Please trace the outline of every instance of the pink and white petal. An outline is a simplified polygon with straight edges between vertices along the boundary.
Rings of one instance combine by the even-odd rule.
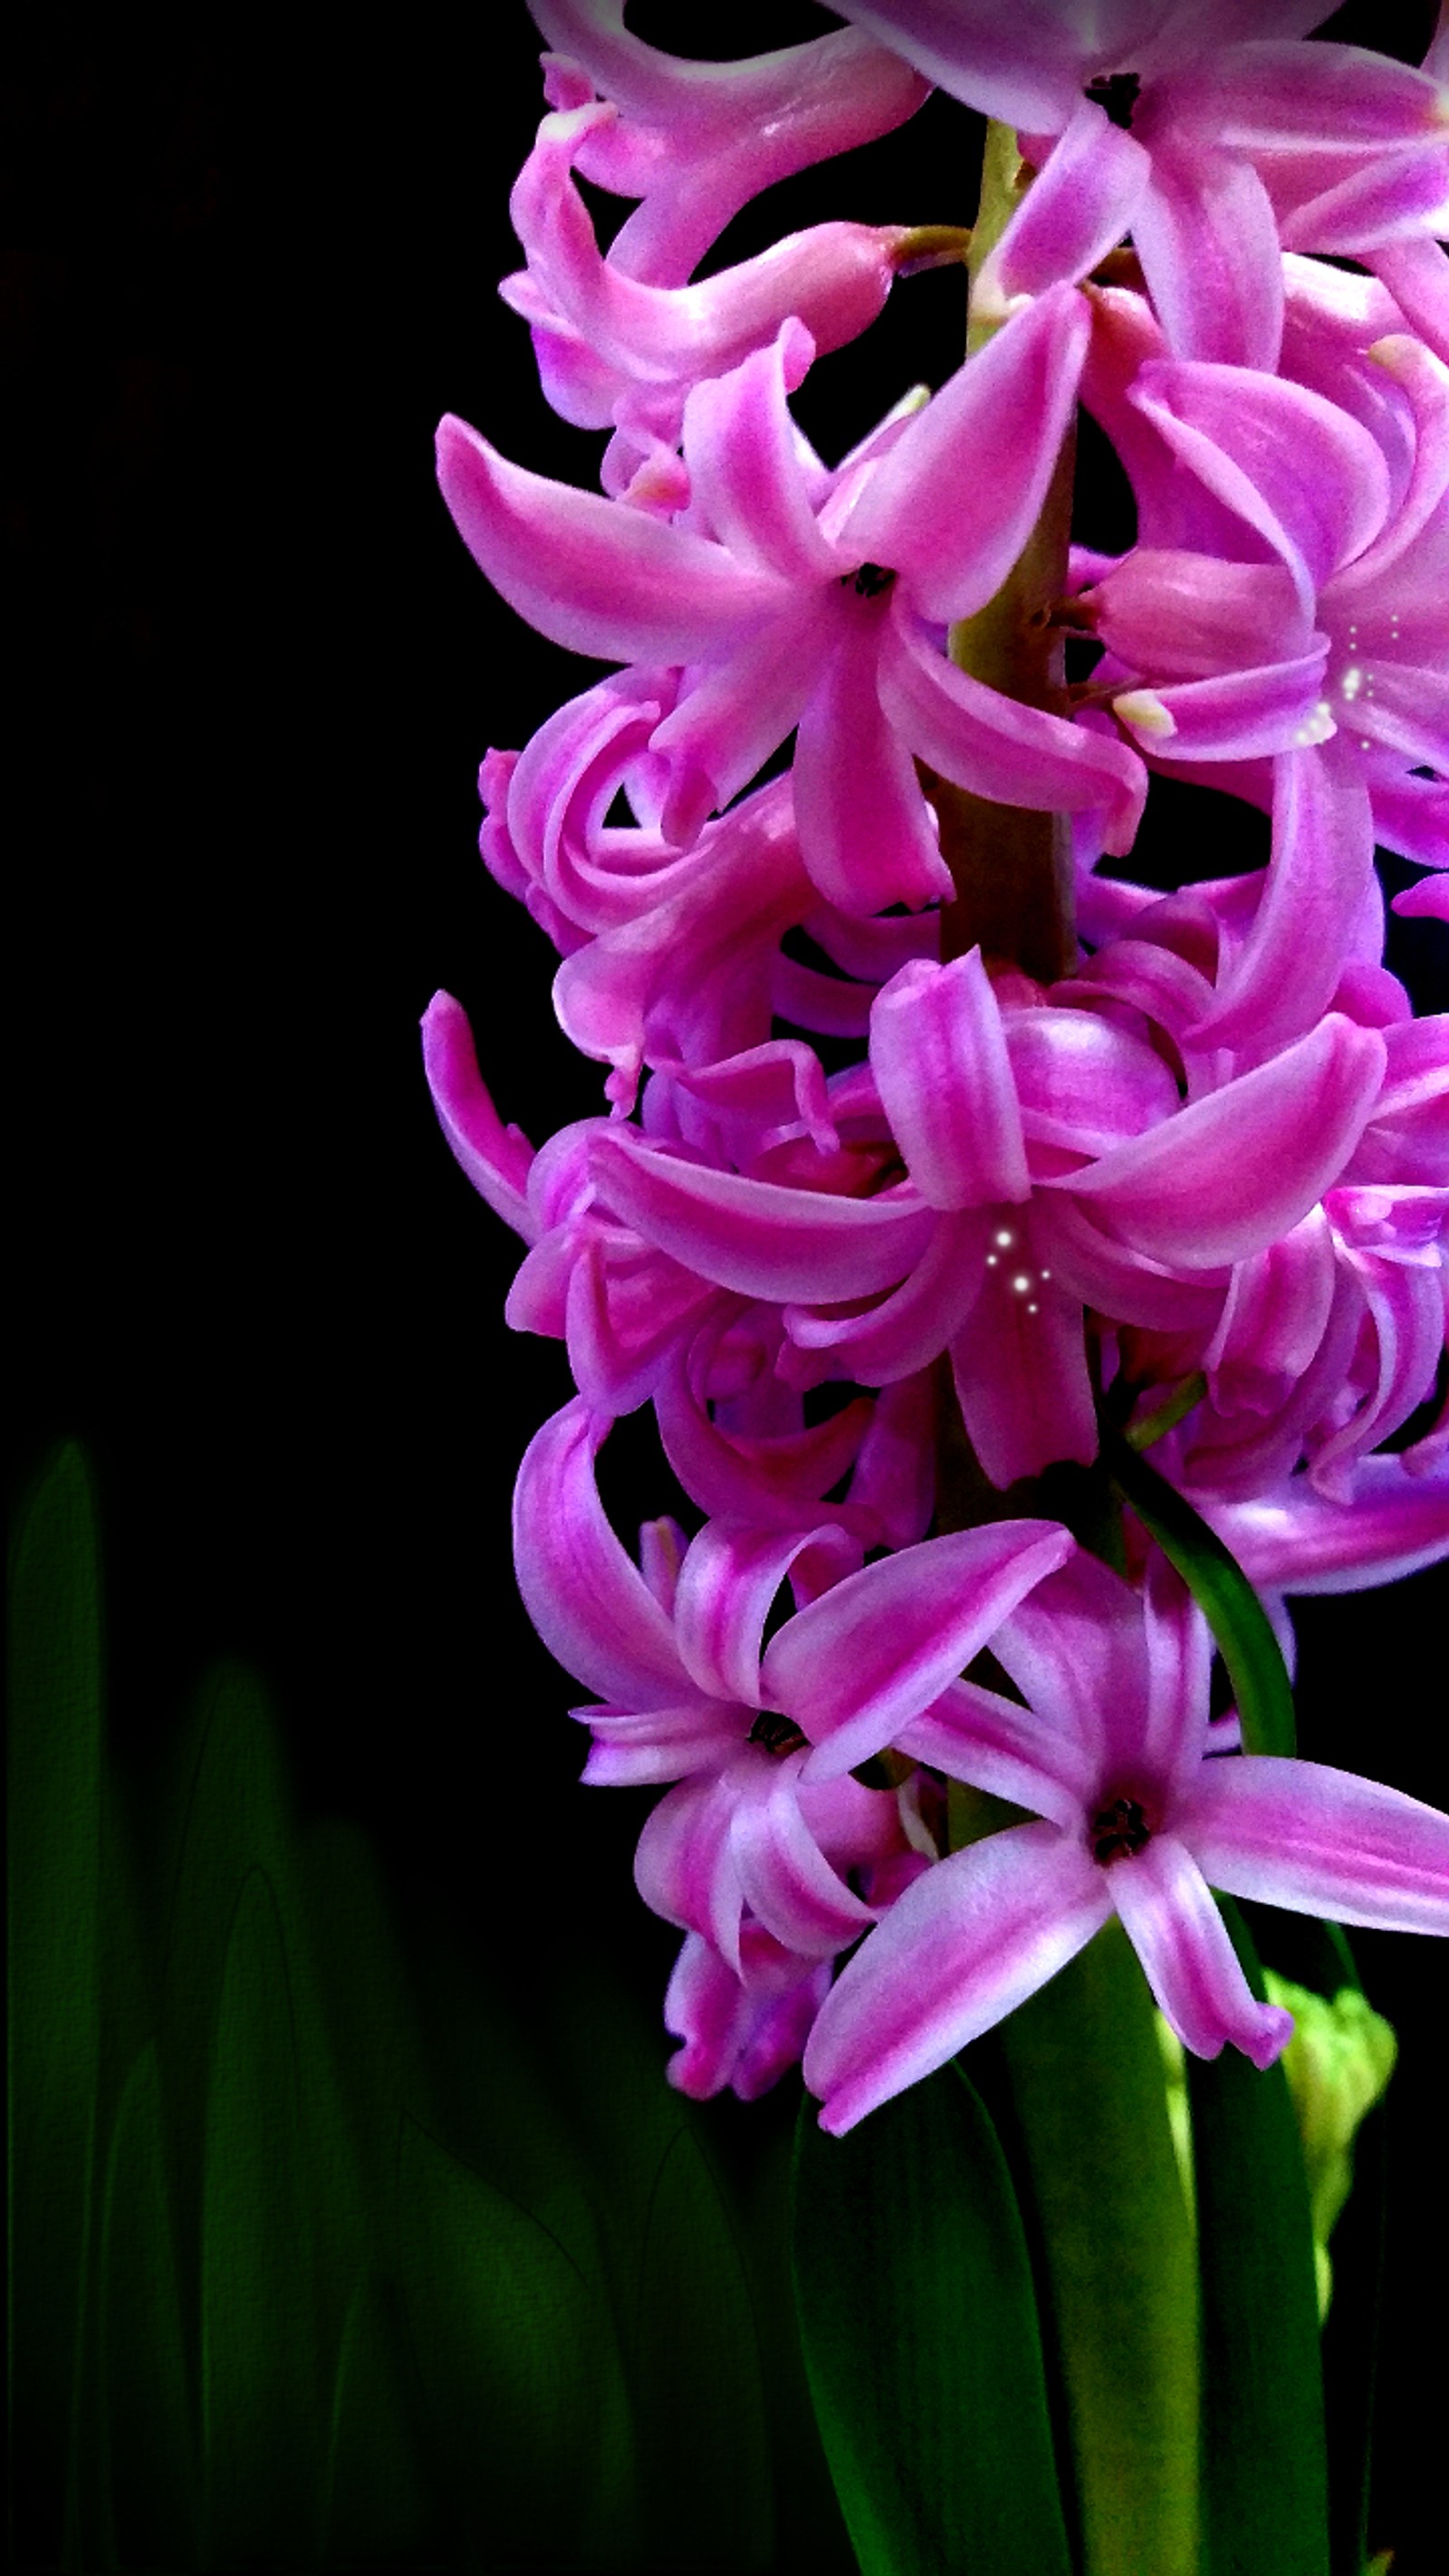
[[[903,966],[879,994],[871,1013],[871,1062],[883,1105],[910,1175],[930,1205],[946,1211],[1028,1199],[1030,1188],[1021,1118],[1000,1008],[978,947],[944,967],[920,959]]]
[[[1080,1839],[1043,1822],[1009,1828],[930,1868],[904,1892],[838,1977],[820,2011],[804,2056],[805,2085],[822,2100],[821,2124],[830,2134],[843,2134],[871,2109],[928,2075],[1042,1987],[1084,1947],[1112,1911],[1107,1881]]]
[[[770,1300],[839,1300],[876,1294],[906,1275],[927,1248],[938,1220],[914,1192],[863,1199],[838,1197],[718,1171],[648,1146],[620,1127],[594,1136],[591,1152],[600,1187],[612,1208],[643,1235],[716,1284]]]
[[[650,753],[669,764],[670,783],[660,823],[664,836],[682,847],[696,836],[707,814],[725,805],[747,785],[796,724],[827,661],[839,621],[835,594],[781,585],[777,613],[738,634],[718,658],[693,669],[679,699],[651,737]]]
[[[996,1268],[986,1268],[982,1291],[950,1345],[953,1378],[967,1433],[985,1474],[1000,1490],[1063,1459],[1089,1465],[1098,1452],[1098,1430],[1086,1352],[1082,1305],[1055,1277],[1043,1275],[1039,1263],[1012,1250],[1003,1253]]]
[[[1379,538],[1328,584],[1323,613],[1337,613],[1340,605],[1352,617],[1354,603],[1421,537],[1449,488],[1449,367],[1409,334],[1394,333],[1375,341],[1369,355],[1406,397],[1414,420],[1414,447],[1409,482]]]
[[[1330,739],[1335,722],[1324,694],[1328,642],[1320,637],[1313,650],[1290,661],[1147,690],[1134,688],[1112,698],[1112,711],[1137,738],[1146,752],[1163,762],[1225,762],[1268,757]]]
[[[740,1922],[743,1900],[731,1842],[731,1828],[737,1795],[736,1766],[724,1773],[687,1780],[666,1792],[645,1821],[635,1854],[634,1883],[645,1904],[663,1919],[708,1937],[737,1974],[740,1967]]]
[[[1375,660],[1370,683],[1352,702],[1348,727],[1399,755],[1407,763],[1431,768],[1442,775],[1449,770],[1449,690],[1444,673],[1432,667],[1418,668],[1386,658]]]
[[[815,1780],[848,1771],[891,1742],[898,1731],[933,1702],[979,1650],[1008,1611],[1073,1552],[1074,1542],[1061,1526],[1040,1520],[1017,1520],[931,1539],[868,1566],[798,1613],[771,1640],[762,1662],[760,1685],[766,1705],[784,1710],[809,1735],[816,1748],[808,1775]]]
[[[1240,563],[1179,548],[1155,548],[1141,545],[1110,568],[1086,597],[1096,635],[1120,660],[1160,682],[1203,680],[1227,671],[1268,667],[1281,660],[1295,660],[1309,644],[1311,628],[1289,570],[1283,563]]]
[[[1168,1265],[1200,1270],[1243,1258],[1292,1228],[1338,1176],[1374,1108],[1386,1059],[1383,1037],[1334,1013],[1280,1055],[1189,1105],[1145,1135],[1116,1147],[1094,1166],[1040,1186],[1068,1190],[1128,1242]]]
[[[1396,144],[1425,146],[1442,129],[1437,86],[1424,72],[1357,45],[1335,42],[1311,46],[1273,39],[1226,43],[1219,38],[1174,85],[1190,121],[1215,131],[1225,145],[1250,152],[1307,150],[1374,155]]]
[[[1095,1010],[1052,1005],[1009,1010],[1005,1015],[1005,1042],[1027,1144],[1091,1157],[1175,1114],[1180,1101],[1175,1080],[1161,1056],[1144,1040]],[[1161,959],[1206,992],[1211,988],[1181,960],[1144,942],[1120,942],[1098,956],[1072,985],[1053,989],[1092,994],[1121,989],[1112,976],[1124,947],[1155,965]],[[1161,987],[1154,979],[1149,999],[1159,1004]],[[1126,997],[1141,1005],[1141,982]],[[1170,972],[1161,982],[1172,988]]]
[[[905,1280],[880,1303],[859,1313],[845,1315],[802,1306],[787,1306],[783,1322],[792,1343],[801,1350],[832,1350],[860,1385],[888,1387],[898,1380],[910,1379],[946,1349],[968,1316],[982,1285],[988,1220],[975,1210],[940,1219],[929,1247]]]
[[[765,1622],[780,1586],[808,1555],[818,1591],[859,1569],[862,1545],[837,1526],[826,1523],[765,1533],[737,1523],[710,1520],[692,1541],[681,1568],[675,1606],[675,1637],[683,1666],[701,1691],[757,1709],[770,1704],[761,1695],[760,1655]]]
[[[743,564],[792,582],[821,583],[855,567],[848,558],[840,560],[819,531],[800,464],[787,394],[801,383],[814,354],[814,342],[803,324],[792,318],[783,323],[770,346],[759,349],[728,373],[695,385],[684,408],[684,445],[693,496],[713,534]]]
[[[1331,155],[1326,163],[1333,184],[1315,188],[1324,171],[1306,154],[1295,171],[1292,164],[1281,165],[1270,181],[1278,210],[1280,237],[1286,250],[1369,259],[1382,246],[1443,234],[1449,227],[1449,146],[1388,153],[1354,167]]]
[[[564,1667],[607,1700],[638,1707],[675,1705],[685,1676],[669,1621],[606,1520],[595,1481],[592,1457],[607,1426],[592,1418],[581,1399],[574,1399],[544,1425],[526,1450],[515,1488],[513,1508],[515,1568],[525,1606],[544,1643]]]
[[[1367,789],[1358,777],[1325,761],[1313,749],[1286,753],[1275,764],[1272,850],[1261,900],[1249,934],[1208,1012],[1186,1033],[1193,1047],[1227,1046],[1263,1058],[1310,1030],[1330,1005],[1373,874],[1374,830]]]
[[[811,1958],[831,1957],[856,1940],[874,1919],[873,1910],[853,1892],[825,1858],[801,1812],[797,1787],[803,1756],[797,1753],[780,1760],[763,1751],[752,1771],[748,1794],[741,1796],[732,1825],[733,1856],[747,1904],[769,1932],[786,1947]]]
[[[1221,1312],[1229,1274],[1223,1265],[1217,1279],[1187,1276],[1111,1238],[1094,1223],[1088,1210],[1061,1191],[1036,1199],[1032,1211],[1033,1238],[1042,1261],[1065,1290],[1112,1321],[1154,1331],[1210,1336]]]
[[[1223,362],[1272,374],[1278,365],[1283,329],[1282,267],[1274,209],[1262,180],[1244,159],[1182,137],[1152,136],[1151,180],[1135,212],[1133,239],[1153,303],[1173,353],[1182,359]]]
[[[879,686],[886,717],[914,753],[940,775],[989,800],[1023,805],[1035,810],[1102,810],[1104,848],[1118,856],[1131,847],[1146,796],[1146,772],[1137,756],[1123,743],[1006,697],[955,668],[893,603],[882,647]]]
[[[1399,1790],[1326,1765],[1266,1756],[1247,1756],[1206,1766],[1174,1823],[1208,1880],[1228,1893],[1358,1926],[1449,1934],[1449,1816]]]
[[[1085,300],[1069,285],[1050,288],[998,331],[912,420],[866,482],[838,537],[842,553],[896,570],[917,612],[934,622],[971,614],[993,596],[1017,559],[1040,513],[1072,412],[1091,327]],[[989,475],[974,469],[985,451],[994,459]]]
[[[665,2075],[672,2086],[694,2100],[709,2099],[729,2083],[755,2012],[754,2001],[738,1976],[703,1934],[687,1933],[665,1993],[664,2014],[665,2029],[685,2043],[668,2062]]]
[[[994,1654],[1037,1716],[1073,1742],[1098,1773],[1115,1763],[1129,1768],[1137,1753],[1147,1717],[1149,1682],[1140,1598],[1122,1577],[1080,1549],[1053,1577],[1028,1596],[1002,1624],[991,1641]]]
[[[654,1396],[661,1442],[671,1467],[693,1502],[710,1515],[745,1520],[767,1529],[798,1528],[828,1515],[857,1530],[874,1529],[854,1506],[828,1506],[819,1500],[849,1473],[874,1415],[869,1398],[861,1397],[824,1423],[794,1435],[754,1439],[733,1437],[710,1419],[692,1384],[688,1353],[681,1344],[656,1386]]]
[[[1190,1851],[1175,1833],[1155,1835],[1143,1851],[1120,1860],[1103,1872],[1117,1912],[1136,1951],[1158,2006],[1186,2049],[1201,2058],[1215,2058],[1230,2040],[1262,2070],[1274,2062],[1293,2033],[1293,2017],[1286,2009],[1256,2002],[1207,1884]]]
[[[1004,1697],[965,1680],[957,1680],[898,1736],[895,1749],[907,1758],[1023,1806],[1072,1833],[1079,1830],[1084,1809],[1097,1787],[1098,1764],[1072,1731],[1048,1723]]]
[[[1194,1779],[1203,1755],[1209,1719],[1209,1694],[1214,1641],[1201,1610],[1174,1568],[1155,1549],[1149,1563],[1144,1595],[1144,1623],[1148,1677],[1148,1707],[1140,1750],[1144,1775],[1167,1785],[1170,1794]]]
[[[658,518],[533,474],[503,457],[465,423],[448,414],[437,431],[438,473],[445,500],[474,559],[506,601],[555,644],[607,660],[688,663],[709,653],[750,623],[777,610],[789,594],[778,578],[736,563],[727,550]]]
[[[633,1712],[594,1707],[574,1708],[569,1714],[590,1728],[594,1742],[581,1776],[587,1785],[653,1785],[675,1782],[703,1771],[717,1772],[739,1753],[745,1734],[745,1713],[732,1704],[698,1698],[677,1707]]]
[[[1389,291],[1410,326],[1444,362],[1449,363],[1449,264],[1436,240],[1420,237],[1377,244],[1365,253],[1365,263]]]
[[[877,687],[882,619],[880,607],[849,601],[834,647],[801,713],[793,771],[794,802],[801,857],[819,893],[844,912],[867,917],[896,902],[915,909],[950,896],[950,869],[941,856],[935,822],[905,744],[886,720]]]
[[[1173,451],[1217,499],[1239,515],[1277,552],[1293,574],[1305,606],[1335,570],[1368,548],[1387,520],[1391,497],[1387,468],[1380,445],[1357,419],[1316,392],[1247,367],[1148,361],[1130,397]]]
[[[967,105],[1036,135],[1060,132],[1074,114],[1084,81],[1091,76],[1088,45],[1051,10],[1003,17],[998,0],[849,0],[849,19],[914,66],[924,78]]]
[[[1059,282],[1073,283],[1087,276],[1131,228],[1151,171],[1151,157],[1131,134],[1114,126],[1099,105],[1083,97],[997,244],[982,264],[972,285],[973,315],[1007,314],[1016,296],[1036,296]]]
[[[527,1182],[535,1151],[517,1125],[503,1126],[480,1074],[470,1028],[463,1008],[442,990],[433,996],[422,1022],[425,1073],[443,1133],[462,1170],[491,1207],[529,1246],[537,1242],[540,1229],[527,1198]]]

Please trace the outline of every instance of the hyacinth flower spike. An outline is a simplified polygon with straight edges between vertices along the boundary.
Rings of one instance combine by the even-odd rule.
[[[955,2054],[1051,1979],[1115,1912],[1127,1930],[1159,2007],[1188,2050],[1212,2058],[1229,2041],[1265,2068],[1291,2036],[1291,2015],[1254,2000],[1209,1891],[1213,1889],[1357,1926],[1449,1934],[1449,1818],[1401,1792],[1327,1766],[1279,1757],[1219,1754],[1207,1722],[1210,1651],[1203,1621],[1174,1578],[1156,1563],[1143,1595],[1080,1554],[997,1629],[991,1647],[1029,1707],[963,1682],[896,1740],[899,1752],[1035,1809],[1040,1821],[1010,1827],[951,1855],[909,1886],[837,1978],[805,2049],[805,2083],[822,2101],[821,2124],[836,2135]]]

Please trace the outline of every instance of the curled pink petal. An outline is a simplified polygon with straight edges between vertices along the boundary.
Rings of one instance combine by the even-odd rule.
[[[454,1156],[476,1189],[527,1244],[537,1242],[539,1229],[527,1197],[528,1174],[534,1158],[533,1149],[517,1126],[503,1126],[479,1072],[471,1032],[463,1008],[449,995],[441,991],[434,996],[422,1021],[425,1072],[442,1129]]]
[[[610,1527],[599,1499],[592,1462],[600,1431],[577,1398],[544,1424],[524,1455],[514,1494],[514,1551],[518,1583],[527,1611],[545,1644],[565,1668],[606,1699],[635,1706],[677,1704],[684,1673],[669,1620]]]
[[[1188,1032],[1194,1046],[1248,1047],[1261,1056],[1303,1035],[1332,1003],[1340,965],[1373,875],[1374,832],[1367,789],[1357,777],[1339,773],[1314,751],[1287,752],[1275,766],[1272,853],[1263,894],[1249,935],[1213,1005]]]
[[[1018,1803],[1066,1829],[1074,1829],[1095,1786],[1098,1764],[1070,1731],[1049,1724],[1012,1701],[967,1680],[953,1681],[929,1708],[901,1732],[894,1749],[906,1757],[944,1772],[947,1776]]]
[[[769,1533],[729,1522],[709,1521],[693,1540],[681,1568],[675,1611],[677,1648],[683,1664],[697,1687],[709,1694],[757,1708],[767,1704],[761,1696],[760,1657],[765,1621],[781,1584],[805,1555],[812,1557],[817,1574],[830,1582],[859,1568],[861,1547],[839,1528],[823,1525]]]
[[[978,947],[944,968],[922,959],[903,966],[878,996],[871,1013],[871,1061],[882,1100],[910,1175],[930,1205],[945,1210],[1027,1199],[1030,1189],[1020,1112],[999,1008]]]
[[[906,745],[887,721],[877,690],[881,603],[865,603],[845,621],[799,723],[794,769],[794,793],[802,859],[819,893],[841,910],[867,915],[896,902],[915,908],[950,897],[952,880],[939,848],[935,824]]]
[[[1150,176],[1151,158],[1134,136],[1114,126],[1098,104],[1083,97],[999,241],[979,269],[972,291],[973,311],[979,315],[1008,311],[1017,295],[1037,296],[1057,282],[1073,283],[1088,275],[1131,228]]]

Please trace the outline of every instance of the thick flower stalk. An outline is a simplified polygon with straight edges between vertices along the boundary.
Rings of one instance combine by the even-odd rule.
[[[588,1784],[659,1787],[635,1860],[640,1895],[684,1937],[664,2009],[682,2090],[754,2097],[796,2063],[838,2135],[1001,2023],[1056,2285],[1092,2569],[1192,2566],[1196,2470],[1152,2507],[1164,2445],[1195,2456],[1195,2379],[1161,2350],[1167,2273],[1122,2344],[1162,2399],[1137,2452],[1103,2430],[1095,2252],[1074,2241],[1048,2066],[1120,2064],[1126,2102],[1156,2081],[1148,1996],[1191,2059],[1278,2060],[1292,2015],[1254,1990],[1213,1892],[1374,1928],[1449,1932],[1449,1823],[1400,1791],[1267,1745],[1263,1691],[1287,1693],[1293,1595],[1383,1585],[1449,1556],[1449,1033],[1387,969],[1376,845],[1420,871],[1394,909],[1445,919],[1449,861],[1449,35],[1413,66],[1310,37],[1321,8],[869,0],[837,31],[749,62],[696,63],[636,37],[621,0],[538,0],[546,109],[511,203],[524,263],[504,282],[555,410],[605,440],[568,483],[545,478],[451,414],[438,430],[438,479],[458,531],[501,599],[562,650],[612,665],[481,767],[484,863],[556,948],[559,1026],[602,1071],[600,1112],[531,1142],[515,1067],[479,1058],[460,1006],[440,992],[423,1021],[427,1078],[452,1153],[523,1245],[507,1320],[564,1343],[577,1392],[528,1448],[515,1496],[517,1578],[539,1634],[587,1691]],[[981,211],[902,206],[893,224],[830,220],[697,276],[738,208],[792,172],[890,133],[935,86],[993,124]],[[791,398],[924,267],[970,257],[971,354],[934,392],[883,385],[878,427],[834,461],[803,437]],[[1270,818],[1267,864],[1162,890],[1130,873],[1145,802],[1166,776],[1217,794],[1225,855],[1245,803]],[[646,1523],[635,1562],[603,1512],[593,1462],[614,1421],[646,1407],[694,1521]],[[1136,503],[1134,542],[1113,556],[1070,542],[1072,438],[1080,403],[1112,444]],[[1090,2126],[1124,2228],[1175,2193],[1170,2157],[1139,2203],[1107,2111]],[[603,250],[578,179],[633,202]],[[1242,1691],[1241,1718],[1210,1714],[1215,1650]]]

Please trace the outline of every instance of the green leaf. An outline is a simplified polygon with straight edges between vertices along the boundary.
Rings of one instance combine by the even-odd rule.
[[[226,1952],[206,2103],[201,2198],[201,2397],[207,2555],[212,2563],[293,2563],[310,2555],[326,2442],[321,2401],[316,2241],[310,2197],[291,1983],[275,1897],[267,1875],[255,1868],[243,1883]]]
[[[771,2466],[755,2323],[741,2261],[714,2178],[688,2126],[679,2125],[665,2150],[650,2197],[640,2268],[634,2383],[638,2406],[641,2492],[649,2526],[643,2565],[678,2570],[754,2571],[772,2565],[773,2511]]]
[[[1253,1587],[1221,1539],[1154,1466],[1106,1421],[1101,1424],[1102,1454],[1124,1498],[1185,1581],[1209,1622],[1232,1682],[1247,1752],[1291,1756],[1296,1746],[1291,1683],[1272,1627]]]
[[[628,2567],[633,2563],[628,2505],[632,2445],[621,2362],[604,2303],[556,2238],[529,2212],[461,2163],[409,2119],[403,2119],[398,2168],[398,2227],[409,2334],[439,2473],[451,2485],[453,2507],[470,2550],[486,2565]]]
[[[1194,2135],[1203,2334],[1203,2446],[1205,2543],[1209,2576],[1329,2576],[1327,2469],[1312,2230],[1301,2146],[1282,2065],[1261,2072],[1229,2046],[1212,2062],[1189,2058],[1188,2075]],[[1262,1977],[1247,1929],[1231,1899],[1217,1900],[1255,1995],[1263,1996]]]
[[[373,2272],[360,2278],[345,2316],[334,2382],[322,2521],[322,2562],[329,2567],[397,2566],[425,2551],[432,2557],[445,2548],[447,2536],[427,2487],[405,2359],[404,2331],[391,2286]]]
[[[979,2567],[995,2576],[1067,2576],[1071,2564],[1052,2448],[1043,2360],[1026,2241],[1009,2173],[990,2117],[971,2083],[952,2066],[883,2105],[842,2140],[824,2135],[809,2101],[802,2105],[795,2161],[794,2260],[802,2339],[822,2438],[863,2576],[950,2576]]]
[[[1041,2261],[1073,2452],[1085,2568],[1090,2576],[1190,2576],[1197,2567],[1199,2387],[1195,2249],[1170,2123],[1163,2059],[1148,1985],[1120,1923],[1114,1916],[1074,1960],[1000,2025],[996,2041],[1008,2075],[1014,2122],[1009,2146]]]
[[[153,2041],[138,2054],[121,2094],[109,2145],[101,2221],[99,2279],[100,2435],[107,2489],[113,2564],[186,2568],[198,2564],[198,2433],[187,2376],[180,2288],[165,2159],[157,2052]]]
[[[99,1942],[103,1768],[100,1583],[91,1476],[81,1450],[69,1443],[49,1461],[22,1514],[10,1569],[7,1893],[11,2216],[10,2325],[12,2368],[11,2454],[17,2470],[14,2539],[24,2554],[42,2562],[73,2550],[78,2497],[77,2427],[90,2255],[99,2062]]]

